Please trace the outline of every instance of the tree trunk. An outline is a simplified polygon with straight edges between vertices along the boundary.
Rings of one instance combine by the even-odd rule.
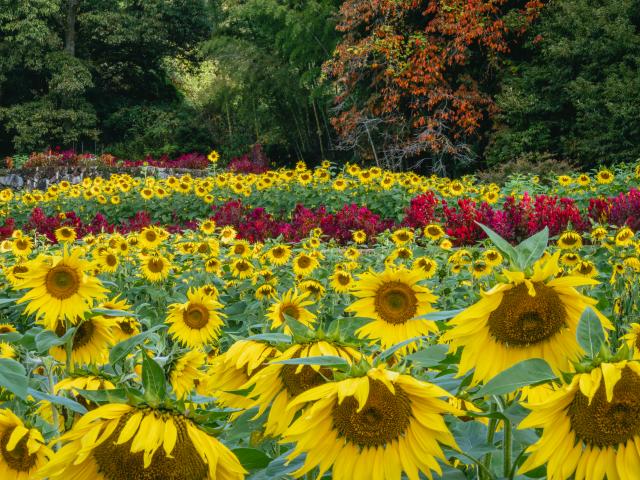
[[[77,13],[80,0],[67,0],[67,17],[65,35],[65,50],[70,56],[75,56],[76,44],[76,25]]]

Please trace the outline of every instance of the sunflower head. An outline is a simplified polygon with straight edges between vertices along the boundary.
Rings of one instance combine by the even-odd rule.
[[[0,470],[3,474],[3,478],[12,479],[32,479],[36,471],[46,463],[53,453],[46,445],[44,439],[38,430],[26,428],[21,419],[8,409],[0,409]]]

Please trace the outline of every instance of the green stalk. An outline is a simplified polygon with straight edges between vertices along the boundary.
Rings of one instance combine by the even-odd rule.
[[[497,419],[492,417],[489,421],[487,437],[487,441],[488,445],[493,445],[496,430],[498,421]],[[483,463],[486,471],[491,472],[492,453],[486,453]],[[492,401],[490,408],[490,413],[494,413],[497,411],[497,407],[495,401]],[[483,475],[482,478],[485,479],[490,478]]]
[[[54,452],[60,450],[60,444],[59,439],[60,435],[59,428],[59,413],[57,408],[55,404],[51,403],[52,413],[52,418],[54,429],[54,435],[56,439],[56,442],[53,447]],[[47,365],[47,375],[49,386],[49,390],[51,395],[55,395],[54,390],[54,385],[55,383],[53,377],[53,366],[52,362]]]
[[[503,470],[504,476],[508,478],[511,473],[511,467],[512,445],[512,426],[510,420],[504,419],[504,431],[503,454],[504,455]]]

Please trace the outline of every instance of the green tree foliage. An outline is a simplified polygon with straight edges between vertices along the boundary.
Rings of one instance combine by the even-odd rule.
[[[199,96],[203,115],[208,119],[214,133],[227,152],[240,153],[250,144],[261,143],[273,150],[279,148],[280,158],[285,151],[293,151],[296,157],[327,156],[331,147],[331,134],[327,113],[332,97],[331,86],[321,81],[323,61],[331,55],[338,39],[334,17],[341,2],[334,0],[247,0],[248,1],[220,1],[216,17],[214,34],[203,50],[215,66],[214,80]]]
[[[496,98],[501,113],[497,116],[495,131],[486,156],[490,163],[502,162],[526,153],[549,152],[557,156],[575,160],[586,166],[602,162],[622,162],[636,159],[640,154],[640,0],[567,0],[551,2],[539,23],[530,33],[529,40],[520,60],[505,68],[501,92]]]
[[[72,146],[81,142],[120,143],[124,152],[134,154],[180,149],[177,133],[200,128],[184,108],[179,92],[169,81],[163,62],[168,57],[195,58],[198,42],[210,36],[210,25],[205,2],[196,0],[36,0],[26,1],[0,0],[0,151],[28,151],[53,145]],[[155,120],[155,134],[140,134],[139,124]],[[180,122],[182,129],[174,128]]]

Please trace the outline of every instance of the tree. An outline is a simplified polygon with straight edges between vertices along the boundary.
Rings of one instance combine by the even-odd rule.
[[[640,0],[567,0],[550,4],[540,21],[530,32],[521,58],[504,71],[501,91],[497,97],[497,104],[500,109],[495,132],[487,154],[489,163],[501,162],[526,153],[549,153],[591,166],[601,162],[621,162],[634,160],[640,156]]]
[[[321,67],[338,40],[334,17],[340,2],[336,0],[248,0],[243,2],[227,1],[220,2],[212,38],[203,48],[216,71],[208,88],[200,90],[196,99],[216,136],[227,153],[241,153],[249,144],[262,143],[281,158],[293,151],[294,158],[326,157],[331,152],[333,135],[329,125],[327,112],[332,96],[331,86],[321,82]]]
[[[396,169],[428,161],[439,172],[474,159],[486,125],[495,109],[492,93],[496,85],[496,73],[510,48],[537,17],[543,6],[543,1],[471,0],[429,1],[407,0],[346,0],[341,7],[339,29],[344,35],[333,57],[326,65],[326,71],[336,82],[338,92],[333,123],[341,137],[345,148],[353,149],[381,166]]]
[[[72,146],[81,142],[113,142],[122,139],[137,120],[138,109],[143,106],[151,110],[178,110],[181,104],[180,94],[169,81],[164,62],[167,57],[195,58],[198,43],[210,34],[207,9],[203,0],[43,0],[24,1],[0,0],[0,151],[29,151],[53,145]],[[160,144],[142,146],[141,150],[148,148],[163,148]],[[175,143],[171,138],[159,142]]]

